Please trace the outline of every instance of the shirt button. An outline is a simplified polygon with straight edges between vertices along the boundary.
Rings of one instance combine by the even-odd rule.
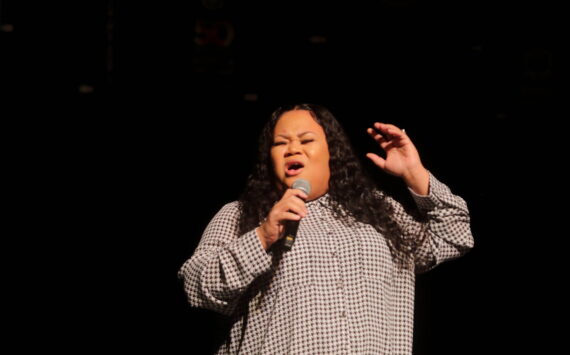
[[[342,317],[340,318],[345,318],[346,316],[346,312],[344,311],[342,311],[340,315]]]

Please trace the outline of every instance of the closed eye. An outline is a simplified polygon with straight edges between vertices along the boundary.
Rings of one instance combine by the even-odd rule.
[[[314,139],[308,139],[306,140],[302,140],[301,143],[304,144],[309,143],[314,141]],[[276,146],[286,144],[285,142],[275,142],[274,141],[273,146]]]

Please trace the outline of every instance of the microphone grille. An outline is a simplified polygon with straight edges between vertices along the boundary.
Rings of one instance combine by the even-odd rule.
[[[295,189],[299,189],[306,193],[305,194],[309,195],[311,190],[311,186],[309,182],[310,181],[304,180],[306,179],[299,178],[292,184],[292,188]]]

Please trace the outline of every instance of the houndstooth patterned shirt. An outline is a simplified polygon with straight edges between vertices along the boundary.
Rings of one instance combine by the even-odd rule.
[[[388,201],[393,205],[397,222],[403,227],[427,233],[425,240],[409,267],[401,267],[394,262],[384,237],[370,225],[360,224],[349,228],[333,217],[329,207],[330,198],[328,194],[306,203],[309,213],[300,223],[295,243],[290,251],[280,252],[278,247],[265,252],[254,229],[238,236],[239,205],[237,201],[226,204],[209,223],[193,256],[184,263],[178,274],[183,281],[188,300],[192,306],[210,309],[232,317],[233,325],[225,343],[218,350],[216,354],[412,354],[415,273],[423,272],[446,260],[460,256],[473,246],[469,214],[465,201],[453,193],[430,173],[429,196],[420,196],[410,190],[420,213],[424,218],[420,220],[407,213],[399,202],[387,196]]]

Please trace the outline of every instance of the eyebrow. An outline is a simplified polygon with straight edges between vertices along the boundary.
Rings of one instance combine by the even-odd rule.
[[[300,133],[298,136],[300,137],[306,134],[311,133],[316,134],[315,132],[311,131],[307,131]],[[281,137],[288,139],[289,136],[287,135],[280,134],[276,136]]]

